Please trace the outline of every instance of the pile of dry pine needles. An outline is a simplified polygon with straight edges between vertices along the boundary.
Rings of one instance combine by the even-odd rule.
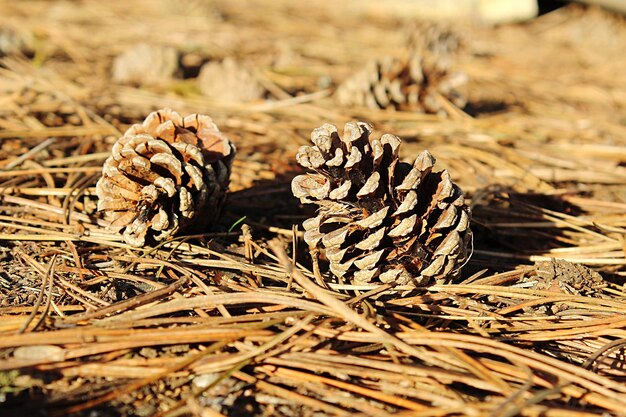
[[[469,107],[453,111],[447,119],[432,115],[340,107],[333,98],[334,87],[370,59],[403,51],[410,22],[382,16],[362,16],[335,2],[241,1],[116,1],[48,2],[3,0],[0,35],[19,46],[0,51],[0,209],[0,415],[46,415],[271,416],[559,416],[622,415],[626,409],[626,254],[626,25],[622,19],[596,9],[565,7],[526,24],[491,28],[457,24],[467,45],[458,62],[469,77]],[[427,148],[465,191],[473,210],[474,254],[457,283],[417,289],[331,284],[328,290],[317,285],[309,254],[296,227],[311,213],[289,194],[289,181],[297,172],[294,156],[313,128],[327,122],[339,125],[354,118],[371,122],[377,130],[401,136],[406,159]],[[126,127],[161,107],[210,115],[238,147],[229,199],[219,229],[209,234],[181,237],[152,248],[132,249],[105,228],[95,209],[94,186],[112,144]],[[234,57],[247,64],[268,94],[268,98],[240,105],[204,98],[186,71],[156,86],[125,86],[111,82],[111,63],[129,44],[145,42],[177,48],[183,63]]]

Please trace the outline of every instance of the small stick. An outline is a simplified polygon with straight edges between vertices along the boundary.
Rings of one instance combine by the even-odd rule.
[[[319,266],[319,250],[316,248],[310,248],[309,252],[312,259],[313,273],[317,284],[326,289],[330,289],[330,288],[324,279],[321,273]]]
[[[62,173],[94,173],[102,171],[102,167],[93,167],[74,167],[52,168],[30,169],[16,170],[4,171],[0,171],[0,178],[7,177],[13,177],[21,175],[35,175],[47,173],[51,174]]]
[[[241,227],[242,234],[244,242],[244,255],[247,262],[252,265],[254,264],[254,257],[252,241],[252,236],[251,227],[244,223]],[[262,286],[261,277],[256,274],[252,270],[245,273],[248,281],[252,287],[257,288]]]
[[[0,139],[17,137],[18,138],[28,137],[33,138],[42,137],[63,136],[67,137],[82,136],[102,134],[113,134],[113,129],[104,126],[82,127],[73,127],[69,128],[64,126],[59,127],[48,127],[44,129],[39,129],[35,130],[31,129],[8,130],[0,131]]]
[[[6,165],[5,170],[9,170],[15,167],[20,164],[24,161],[30,158],[46,148],[55,142],[57,138],[50,138],[46,140],[35,146],[31,149],[25,153],[15,159],[11,162]]]
[[[56,260],[56,254],[54,254],[50,264],[47,270],[42,275],[43,278],[41,288],[37,299],[31,313],[27,319],[17,332],[19,334],[24,333],[33,319],[34,319],[43,299],[45,289],[47,282],[51,275],[51,271],[53,267]],[[43,313],[44,315],[47,313],[45,309]],[[21,254],[26,257],[29,255]],[[28,261],[30,259],[24,258]],[[51,296],[51,294],[48,295]]]

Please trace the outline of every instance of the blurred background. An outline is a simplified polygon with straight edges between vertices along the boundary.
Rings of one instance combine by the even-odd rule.
[[[306,143],[310,130],[324,122],[339,124],[359,118],[406,138],[408,154],[428,146],[469,192],[494,185],[526,189],[531,185],[503,163],[450,149],[454,143],[503,156],[498,146],[518,155],[509,161],[532,173],[535,182],[587,181],[593,192],[611,193],[612,187],[596,189],[596,185],[615,185],[615,175],[623,176],[624,108],[626,104],[626,32],[621,1],[597,1],[607,8],[573,2],[521,0],[408,1],[403,0],[294,3],[286,0],[198,1],[131,0],[102,2],[84,1],[0,1],[0,128],[6,130],[0,152],[26,151],[42,141],[22,133],[27,130],[79,125],[83,136],[63,139],[83,142],[82,152],[106,152],[123,130],[156,108],[171,107],[180,112],[205,112],[238,143],[239,157],[232,188],[236,191],[294,170],[290,162],[299,146]],[[49,157],[55,146],[38,153],[38,158]],[[402,86],[394,99],[392,86]]]

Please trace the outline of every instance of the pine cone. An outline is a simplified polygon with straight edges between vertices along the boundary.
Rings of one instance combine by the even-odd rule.
[[[0,57],[7,55],[17,54],[22,53],[28,55],[32,54],[33,50],[34,50],[35,38],[32,32],[21,30],[15,27],[7,26],[0,26]]]
[[[597,272],[581,264],[574,263],[560,259],[553,259],[546,261],[536,263],[536,279],[535,284],[532,288],[540,290],[545,290],[565,293],[568,294],[589,296],[597,292],[604,282],[602,276]]]
[[[446,115],[446,111],[441,99],[446,99],[458,107],[464,107],[467,99],[457,89],[467,82],[467,76],[463,73],[450,73],[450,62],[447,55],[427,52],[413,52],[408,59],[389,57],[369,62],[363,70],[346,81],[337,89],[336,96],[340,104],[346,106],[363,106],[371,108],[394,108],[400,110]]]
[[[193,227],[200,229],[216,220],[225,199],[235,148],[233,144],[222,134],[209,116],[194,114],[183,117],[170,109],[163,109],[149,114],[143,123],[131,126],[112,148],[112,155],[104,162],[103,173],[96,186],[98,198],[98,210],[103,211],[113,227],[123,229],[124,240],[131,246],[142,247],[148,238],[158,242],[177,232],[187,230]]]
[[[199,87],[203,95],[223,101],[228,102],[245,102],[257,100],[263,97],[265,91],[253,75],[248,70],[241,66],[231,58],[227,58],[221,62],[209,62],[202,67],[198,78]]]
[[[170,80],[178,68],[178,53],[175,49],[171,47],[142,44],[138,44],[116,57],[113,63],[112,77],[114,81],[125,84],[140,85],[146,85],[162,83]]]
[[[345,125],[343,136],[339,136],[335,126],[326,124],[314,130],[311,136],[314,146],[302,146],[297,155],[297,161],[303,166],[316,172],[294,177],[291,192],[304,203],[316,203],[319,207],[318,215],[304,222],[304,239],[310,246],[324,249],[332,272],[339,277],[347,277],[356,283],[368,283],[376,280],[401,284],[424,285],[434,279],[441,283],[454,278],[468,259],[472,233],[469,228],[470,210],[465,204],[462,192],[451,180],[447,171],[433,172],[434,158],[428,151],[422,152],[412,165],[399,160],[398,151],[401,141],[397,136],[386,134],[379,139],[370,138],[371,126],[361,122],[352,122]]]
[[[464,46],[463,39],[459,33],[443,22],[425,21],[414,21],[409,27],[407,38],[408,47],[412,50],[417,51],[428,51],[436,54],[447,55],[456,53]]]

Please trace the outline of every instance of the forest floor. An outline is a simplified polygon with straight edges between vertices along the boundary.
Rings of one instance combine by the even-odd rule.
[[[598,9],[567,6],[525,23],[490,27],[469,22],[452,25],[464,42],[455,65],[467,74],[467,107],[457,108],[449,102],[447,116],[340,106],[333,94],[337,86],[371,59],[405,53],[412,20],[350,9],[354,2],[232,1],[1,1],[0,10],[0,415],[167,416],[560,416],[626,415],[626,53],[626,26],[624,19]],[[457,281],[414,289],[380,285],[352,286],[335,281],[322,261],[322,273],[331,288],[316,286],[310,255],[296,228],[314,212],[291,195],[290,180],[301,171],[294,158],[299,147],[308,144],[311,130],[327,122],[340,126],[352,119],[370,122],[377,134],[391,133],[403,138],[400,156],[408,161],[427,148],[463,190],[472,209],[473,255]],[[182,114],[207,113],[238,148],[228,200],[215,230],[142,249],[132,248],[107,227],[96,207],[94,187],[114,141],[132,124],[140,122],[152,111],[167,106]],[[202,96],[197,77],[201,63],[232,57],[250,69],[265,91],[265,98],[239,104]],[[171,78],[144,85],[112,80],[113,60],[137,43],[173,47],[179,64]]]

